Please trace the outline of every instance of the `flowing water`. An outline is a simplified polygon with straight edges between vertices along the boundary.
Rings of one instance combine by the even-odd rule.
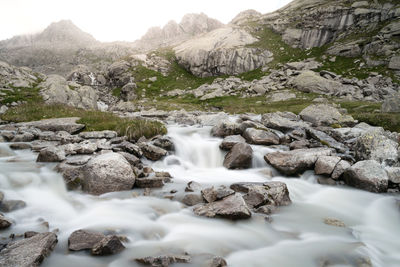
[[[375,194],[342,186],[319,185],[312,171],[304,173],[300,179],[279,177],[273,170],[274,178],[269,178],[266,174],[270,168],[263,160],[263,155],[273,150],[265,147],[254,146],[253,169],[230,172],[222,166],[224,154],[219,149],[220,139],[210,137],[208,128],[169,126],[169,134],[176,145],[176,153],[159,162],[151,163],[154,169],[170,172],[174,179],[174,183],[166,185],[162,191],[178,189],[177,198],[188,181],[196,181],[204,185],[229,185],[236,182],[263,182],[271,180],[283,181],[287,184],[293,204],[280,208],[278,212],[271,216],[272,222],[268,222],[263,216],[254,214],[250,220],[234,222],[221,219],[211,219],[195,216],[190,208],[185,207],[179,202],[163,198],[139,196],[138,190],[106,194],[98,197],[66,190],[61,176],[53,171],[54,164],[37,164],[35,154],[28,150],[14,152],[9,149],[7,144],[0,144],[0,188],[5,194],[7,199],[20,199],[26,201],[28,207],[5,214],[17,223],[0,234],[4,237],[12,233],[20,234],[26,231],[47,231],[46,221],[50,231],[57,229],[59,242],[51,256],[45,260],[42,266],[74,267],[85,266],[107,266],[114,267],[137,266],[133,259],[138,257],[188,253],[194,256],[191,266],[202,266],[202,256],[208,253],[225,257],[229,266],[367,266],[361,264],[370,260],[373,266],[391,267],[400,266],[400,222],[399,195]],[[118,255],[96,258],[85,252],[72,253],[67,250],[67,239],[72,232],[82,228],[116,233],[127,237],[126,250]],[[345,227],[332,226],[323,222],[328,218],[339,220],[344,223]]]

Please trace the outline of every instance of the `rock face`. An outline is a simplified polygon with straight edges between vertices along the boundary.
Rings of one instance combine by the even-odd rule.
[[[83,175],[84,179],[82,182],[82,190],[91,194],[98,195],[110,192],[128,190],[132,189],[135,182],[135,175],[130,165],[124,157],[120,154],[111,152],[94,157],[85,166]]]
[[[308,169],[312,168],[317,160],[319,156],[330,156],[332,152],[332,149],[320,148],[313,148],[311,149],[298,149],[290,151],[280,152],[276,152],[270,153],[264,156],[264,159],[270,164],[284,174],[289,175],[294,175],[299,174]]]
[[[101,241],[101,240],[106,236],[101,233],[85,230],[79,230],[75,231],[69,236],[68,241],[68,249],[74,251],[92,249],[94,245]]]
[[[338,124],[344,126],[353,126],[357,122],[349,115],[343,114],[336,108],[330,105],[326,104],[317,104],[315,105],[311,105],[301,111],[300,116],[303,120],[311,123],[315,126],[319,126],[321,125],[326,126],[330,126],[333,124]]]
[[[246,219],[251,217],[251,213],[245,202],[243,198],[240,194],[236,193],[227,197],[222,200],[206,204],[202,206],[199,206],[194,209],[195,214],[201,216],[212,217],[212,218],[216,217],[220,217],[235,220],[242,219]]]
[[[388,183],[389,179],[387,174],[378,162],[374,160],[367,160],[358,162],[351,167],[346,170],[344,174],[344,179],[345,183],[349,185],[354,187],[372,192],[378,193],[382,193],[387,191],[388,187]]]
[[[65,104],[74,107],[86,109],[98,109],[97,105],[98,95],[94,89],[88,86],[80,86],[72,90],[68,85],[66,79],[58,75],[49,75],[45,81],[40,84],[41,90],[41,94],[46,103],[51,104]]]
[[[232,148],[225,157],[223,164],[225,168],[232,169],[243,169],[248,168],[251,166],[252,156],[253,151],[250,145],[249,145],[245,143],[236,143]]]
[[[9,266],[22,267],[39,266],[44,259],[49,255],[57,243],[57,236],[53,233],[41,233],[25,239],[9,243],[4,249],[0,251],[0,266]]]
[[[174,48],[179,64],[184,67],[193,74],[200,77],[204,77],[225,74],[235,75],[256,69],[272,61],[273,54],[266,50],[244,47],[258,40],[244,30],[232,27],[224,27],[213,31],[197,38],[192,39]]]

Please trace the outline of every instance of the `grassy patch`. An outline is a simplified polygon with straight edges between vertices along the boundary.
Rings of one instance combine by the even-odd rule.
[[[122,88],[120,87],[116,87],[118,88],[114,88],[112,91],[112,95],[116,97],[120,97]]]
[[[143,136],[149,138],[161,134],[166,134],[167,131],[164,125],[160,122],[145,120],[121,118],[111,113],[91,110],[87,110],[79,109],[62,105],[47,105],[43,103],[28,103],[10,109],[4,114],[0,118],[6,121],[19,122],[33,121],[51,118],[74,117],[79,117],[81,118],[79,122],[86,125],[85,131],[90,131],[113,130],[117,131],[119,135],[127,135],[132,140],[136,140]]]

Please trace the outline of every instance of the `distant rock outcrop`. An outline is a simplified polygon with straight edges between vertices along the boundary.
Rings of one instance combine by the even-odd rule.
[[[144,36],[139,40],[135,42],[135,47],[139,48],[143,50],[149,50],[167,46],[176,45],[184,41],[189,39],[194,36],[212,31],[216,29],[224,26],[224,24],[215,19],[210,18],[203,13],[199,14],[188,14],[184,16],[179,24],[177,22],[173,21],[168,22],[163,28],[158,27],[154,27],[150,28]]]
[[[225,27],[213,31],[197,38],[193,38],[174,48],[178,62],[189,71],[196,76],[203,77],[226,74],[235,75],[256,69],[272,61],[273,55],[270,51],[256,48],[247,47],[247,45],[254,43],[258,40],[246,31],[242,29],[234,27]]]

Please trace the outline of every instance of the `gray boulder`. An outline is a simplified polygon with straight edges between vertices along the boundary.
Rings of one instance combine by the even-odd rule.
[[[162,148],[161,148],[149,143],[140,143],[139,146],[143,153],[143,154],[146,158],[151,160],[154,161],[160,160],[160,159],[168,154],[168,152]]]
[[[390,60],[388,67],[391,69],[398,70],[400,70],[400,56],[393,56]]]
[[[161,255],[163,256],[151,257],[152,256],[141,258],[136,258],[135,261],[143,265],[145,265],[155,267],[167,267],[171,265],[175,265],[177,263],[190,263],[191,261],[191,257],[187,255]]]
[[[242,196],[238,192],[225,198],[221,200],[195,207],[194,212],[196,215],[214,218],[219,217],[230,219],[232,220],[247,219],[251,217],[251,212],[247,206]]]
[[[251,146],[245,143],[236,143],[232,148],[225,157],[223,164],[223,166],[229,169],[245,169],[250,167],[251,166],[253,150],[252,150]]]
[[[280,142],[279,137],[274,133],[270,131],[257,129],[253,128],[248,128],[244,131],[243,136],[247,142],[252,144],[261,145],[278,145]]]
[[[211,135],[217,137],[226,137],[226,136],[242,134],[242,131],[239,124],[237,123],[232,122],[228,121],[223,121],[212,127],[211,131]]]
[[[232,135],[224,138],[219,147],[220,147],[220,149],[228,151],[236,144],[239,143],[244,143],[247,141],[240,135]]]
[[[121,98],[125,101],[131,101],[137,98],[136,91],[137,87],[136,83],[130,82],[123,86],[121,90]]]
[[[91,250],[92,255],[100,256],[111,255],[119,253],[125,249],[124,245],[123,245],[118,237],[114,235],[105,236],[102,240],[95,244]]]
[[[104,139],[102,138],[109,139],[116,138],[118,134],[117,133],[116,131],[106,130],[102,131],[97,131],[81,132],[79,135],[79,137],[86,139]]]
[[[182,204],[183,203],[188,206],[192,206],[196,205],[200,203],[203,203],[203,198],[200,194],[196,193],[188,193],[186,194],[185,194],[182,200]]]
[[[322,157],[318,157],[318,159],[315,164],[315,168],[314,170],[316,175],[325,175],[330,176],[333,172],[337,164],[340,162],[341,158],[336,156],[320,156]]]
[[[10,227],[12,223],[11,221],[0,214],[0,230],[2,230]]]
[[[42,149],[39,153],[39,154],[37,158],[37,162],[60,162],[64,160],[65,160],[66,156],[64,150],[62,150],[56,147],[49,147]]]
[[[341,113],[339,110],[331,105],[325,104],[314,104],[309,106],[301,111],[300,116],[303,120],[311,123],[316,126],[320,126],[321,125],[326,126],[330,126],[333,124],[338,124],[342,126],[354,126],[357,122],[349,115]]]
[[[299,174],[303,172],[308,169],[312,169],[319,156],[330,156],[332,153],[332,149],[322,148],[312,148],[310,149],[298,149],[289,151],[277,152],[270,153],[264,156],[265,161],[270,164],[282,173],[286,175],[294,175]]]
[[[26,207],[26,203],[24,201],[20,200],[3,200],[0,204],[0,211],[5,212],[10,212],[21,209],[25,207]]]
[[[383,103],[381,109],[382,112],[389,113],[399,113],[400,111],[400,93],[398,93],[390,97],[386,98]]]
[[[348,161],[344,160],[340,160],[336,165],[332,173],[331,177],[336,180],[340,178],[347,169],[351,167],[351,165]]]
[[[100,155],[93,158],[84,166],[84,178],[82,182],[82,188],[84,191],[94,195],[98,195],[110,192],[127,190],[131,190],[135,182],[135,175],[128,161],[121,155],[117,153],[110,152],[105,154]]]
[[[0,266],[19,267],[32,267],[39,266],[46,257],[50,255],[51,251],[53,250],[57,243],[57,236],[53,233],[47,232],[49,233],[43,233],[37,234],[32,237],[9,243],[4,249],[0,251]]]
[[[356,154],[356,160],[375,160],[381,163],[394,164],[398,162],[399,156],[398,152],[399,144],[385,136],[379,128],[370,130],[358,137],[356,142],[353,148]]]
[[[43,131],[51,131],[56,132],[61,131],[65,131],[71,134],[73,134],[77,133],[86,127],[84,126],[86,125],[77,123],[77,121],[81,118],[75,117],[72,117],[68,118],[46,119],[43,120],[30,122],[19,123],[15,125],[18,127],[32,127],[37,128]]]
[[[396,184],[400,184],[400,167],[386,167],[385,169],[386,171],[390,182]]]
[[[74,231],[69,237],[68,240],[68,249],[73,251],[86,250],[92,249],[94,245],[101,241],[105,236],[104,234],[92,231],[86,230],[81,229],[81,230]]]
[[[344,172],[344,180],[347,185],[372,192],[379,193],[387,192],[389,179],[387,173],[377,161],[373,160],[367,160],[358,162],[349,168]]]
[[[287,131],[293,130],[299,128],[305,128],[309,126],[309,124],[303,121],[301,121],[300,117],[293,113],[289,112],[277,112],[273,113],[267,113],[262,115],[262,119],[261,120],[262,124],[269,128],[270,128],[286,132]]]

